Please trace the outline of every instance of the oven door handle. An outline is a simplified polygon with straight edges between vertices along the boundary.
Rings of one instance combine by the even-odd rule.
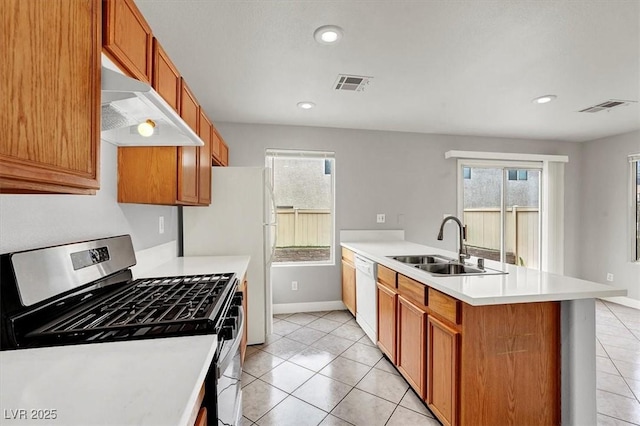
[[[238,306],[239,318],[237,330],[239,330],[231,344],[232,345],[228,345],[220,355],[219,360],[216,366],[217,371],[216,372],[218,380],[222,376],[236,354],[239,348],[242,338],[244,331],[245,314],[242,306]]]

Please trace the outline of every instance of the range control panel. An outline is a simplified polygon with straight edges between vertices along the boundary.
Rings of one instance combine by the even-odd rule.
[[[101,247],[87,250],[73,253],[70,254],[74,270],[78,270],[83,268],[97,264],[110,260],[109,252],[107,247]]]

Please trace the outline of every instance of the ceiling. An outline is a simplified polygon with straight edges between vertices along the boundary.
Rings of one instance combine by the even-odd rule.
[[[159,40],[214,122],[262,123],[428,133],[574,141],[586,141],[640,129],[640,105],[636,103],[597,113],[581,113],[577,111],[611,99],[640,101],[640,2],[608,0],[557,1],[345,0],[335,1],[293,0],[135,0]],[[374,77],[362,93],[333,90],[339,73]],[[319,45],[312,36],[316,27],[332,24],[344,29],[343,39],[336,45]],[[558,95],[555,101],[542,105],[531,103],[533,98],[548,94]],[[301,101],[313,101],[317,107],[304,111],[295,105]]]

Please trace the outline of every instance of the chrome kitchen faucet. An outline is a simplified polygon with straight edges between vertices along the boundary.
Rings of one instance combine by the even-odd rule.
[[[445,223],[452,220],[458,224],[459,230],[459,254],[458,258],[461,263],[464,263],[464,260],[470,258],[470,256],[468,253],[463,241],[466,237],[464,227],[462,223],[457,217],[453,216],[446,216],[443,220],[440,226],[439,232],[437,238],[437,240],[443,241],[443,231]]]

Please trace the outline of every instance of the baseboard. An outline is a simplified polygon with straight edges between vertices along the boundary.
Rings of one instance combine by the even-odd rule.
[[[624,297],[620,296],[621,297],[604,297],[600,299],[604,300],[622,305],[640,310],[640,300],[634,299],[628,297]]]
[[[328,301],[316,302],[296,303],[273,304],[273,314],[281,314],[305,312],[340,310],[345,310],[346,308],[343,302],[338,300],[339,301]]]

